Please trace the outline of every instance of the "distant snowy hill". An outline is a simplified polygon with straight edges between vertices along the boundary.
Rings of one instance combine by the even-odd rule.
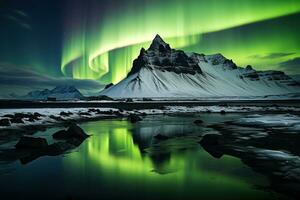
[[[300,93],[300,84],[292,79],[283,72],[279,71],[256,71],[250,66],[243,68],[237,66],[233,61],[226,58],[220,54],[208,55],[193,53],[186,53],[180,50],[171,49],[169,45],[165,43],[159,35],[157,35],[148,50],[142,48],[137,59],[134,60],[132,69],[129,73],[127,77],[115,85],[108,87],[101,92],[101,95],[120,98],[125,97],[205,97],[246,97],[255,96],[282,95],[290,93]]]
[[[30,92],[26,95],[21,98],[24,99],[41,100],[45,100],[50,97],[55,98],[58,100],[70,100],[79,99],[83,98],[83,96],[75,87],[71,86],[58,86],[51,90],[47,89],[40,91],[34,91]]]

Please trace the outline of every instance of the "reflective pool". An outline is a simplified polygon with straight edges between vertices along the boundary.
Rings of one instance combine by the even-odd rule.
[[[199,116],[189,115],[181,116],[149,116],[139,123],[133,124],[125,120],[106,120],[84,123],[79,125],[91,136],[76,149],[64,155],[41,157],[25,165],[18,162],[2,164],[0,174],[0,189],[1,199],[121,199],[259,199],[283,199],[284,197],[263,188],[268,187],[268,180],[262,175],[256,173],[237,158],[225,155],[220,159],[214,158],[199,145],[200,136],[212,130],[203,126],[196,126],[193,122]],[[239,118],[241,114],[229,114],[225,115],[215,114],[202,114],[201,118],[206,125],[212,123]],[[51,134],[60,128],[52,128],[37,134],[47,136],[51,141]],[[153,137],[158,134],[173,137],[168,140],[160,140]]]

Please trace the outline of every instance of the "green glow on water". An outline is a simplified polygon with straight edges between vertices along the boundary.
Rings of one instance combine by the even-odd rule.
[[[265,68],[276,61],[269,62],[262,61],[258,62],[247,57],[255,52],[259,54],[264,54],[277,52],[299,50],[299,45],[295,40],[295,34],[283,30],[278,33],[271,31],[267,32],[269,38],[264,42],[265,37],[256,35],[256,31],[260,32],[260,28],[247,31],[254,37],[239,35],[239,29],[212,39],[221,40],[219,43],[213,42],[208,45],[202,40],[202,36],[209,33],[246,25],[290,14],[300,12],[300,1],[296,0],[213,0],[209,1],[189,0],[139,1],[127,0],[108,3],[107,7],[91,7],[90,15],[79,13],[77,17],[81,18],[75,28],[68,26],[64,42],[61,68],[65,75],[83,79],[95,79],[106,83],[111,82],[116,83],[126,76],[131,67],[133,59],[137,57],[141,47],[148,47],[150,42],[158,32],[173,48],[181,48],[198,52],[223,53],[227,56],[234,59],[239,64],[257,64],[259,69]],[[93,14],[101,11],[101,17]],[[282,43],[282,35],[287,39]],[[291,38],[285,37],[292,34]]]
[[[230,196],[223,198],[228,199],[239,195],[248,196],[250,200],[254,194],[258,199],[262,199],[267,195],[262,191],[254,191],[251,185],[262,181],[249,168],[244,166],[241,161],[233,157],[225,156],[220,160],[212,158],[210,155],[200,148],[199,144],[190,150],[184,151],[173,151],[167,159],[159,162],[154,159],[151,155],[142,153],[138,146],[134,141],[132,135],[132,125],[126,121],[89,122],[82,126],[92,136],[81,145],[78,151],[72,153],[65,157],[64,161],[66,181],[75,177],[87,179],[90,174],[96,182],[103,181],[105,185],[114,185],[118,191],[122,188],[126,191],[135,188],[137,193],[145,193],[147,196],[147,188],[151,188],[151,194],[164,195],[177,199],[183,197],[192,197],[196,195],[203,197],[220,197],[220,195],[228,194]],[[154,172],[154,168],[162,173],[161,174]],[[196,143],[188,140],[183,143]],[[172,147],[176,143],[170,143]],[[245,177],[240,175],[244,173]]]

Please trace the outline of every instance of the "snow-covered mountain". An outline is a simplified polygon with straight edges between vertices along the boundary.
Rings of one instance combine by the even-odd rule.
[[[84,97],[74,86],[70,86],[64,85],[66,86],[58,86],[51,90],[47,89],[39,91],[40,90],[30,92],[21,99],[41,100],[45,100],[50,97],[51,98],[55,98],[58,100],[70,100],[81,99]]]
[[[169,45],[165,43],[158,34],[154,39],[148,50],[142,48],[137,59],[134,60],[132,69],[129,73],[127,77],[115,85],[112,85],[101,92],[101,95],[106,95],[112,97],[206,97],[245,97],[254,96],[281,95],[291,93],[300,93],[300,84],[292,79],[283,72],[279,71],[257,71],[248,66],[245,68],[238,67],[233,61],[226,58],[220,54],[208,55],[193,53],[186,53],[180,50],[171,49]]]

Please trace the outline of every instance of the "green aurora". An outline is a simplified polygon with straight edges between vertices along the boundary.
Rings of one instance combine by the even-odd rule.
[[[298,57],[300,50],[299,30],[300,24],[299,20],[300,0],[178,0],[166,0],[162,1],[156,0],[128,0],[126,1],[106,1],[105,5],[92,1],[88,6],[80,3],[67,6],[65,25],[65,33],[62,54],[61,71],[67,76],[80,79],[93,79],[105,83],[116,83],[126,76],[131,68],[132,62],[138,55],[141,47],[147,48],[155,35],[159,34],[174,48],[179,48],[183,50],[209,54],[220,53],[233,60],[240,66],[252,65],[257,69],[280,69],[279,63]]]

